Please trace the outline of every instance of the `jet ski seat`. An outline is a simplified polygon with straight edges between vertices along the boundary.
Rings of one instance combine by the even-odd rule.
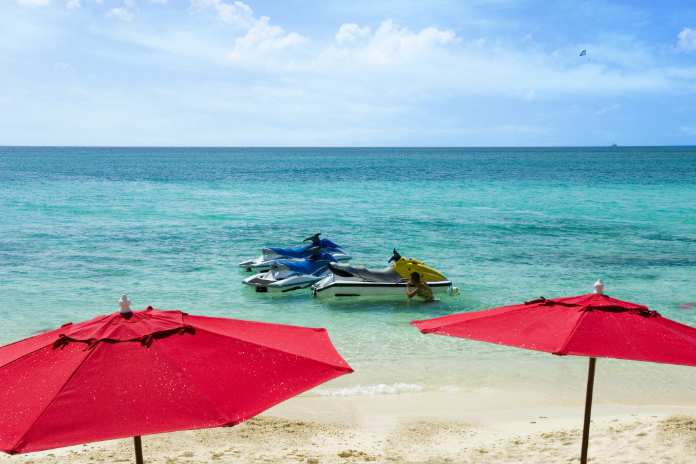
[[[404,279],[390,267],[388,267],[382,270],[370,270],[366,268],[343,265],[330,264],[329,267],[333,273],[341,277],[356,277],[368,282],[380,282],[395,283],[402,282]]]
[[[294,258],[303,258],[308,257],[310,253],[311,243],[306,245],[295,247],[268,247],[262,249],[262,254],[265,255],[277,254],[277,255],[289,257]]]
[[[283,260],[279,260],[277,263],[286,267],[292,271],[301,274],[313,274],[325,268],[330,261],[326,259],[322,259],[318,260],[303,260],[299,261]]]

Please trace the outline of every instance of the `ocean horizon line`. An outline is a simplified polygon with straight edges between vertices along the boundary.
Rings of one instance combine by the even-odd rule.
[[[444,145],[440,146],[436,145],[0,145],[0,149],[9,148],[15,149],[20,148],[36,149],[49,148],[81,148],[104,149],[141,149],[145,148],[152,149],[454,149],[458,150],[463,149],[571,149],[586,148],[590,149],[605,148],[696,148],[696,145],[644,145],[617,144],[613,145]]]

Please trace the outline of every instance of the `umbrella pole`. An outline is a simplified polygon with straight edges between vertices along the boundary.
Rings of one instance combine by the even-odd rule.
[[[596,358],[590,356],[589,363],[587,384],[584,421],[582,439],[581,458],[580,460],[581,464],[587,464],[587,455],[589,436],[589,432],[591,413],[593,394],[594,377],[595,373]]]
[[[136,460],[136,464],[144,464],[143,456],[142,451],[142,443],[141,436],[134,436],[134,443]]]

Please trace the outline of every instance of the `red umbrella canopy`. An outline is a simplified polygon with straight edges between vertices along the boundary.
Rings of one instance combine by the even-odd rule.
[[[619,300],[600,293],[592,293],[580,296],[550,299],[541,298],[521,304],[412,322],[421,332],[452,336],[547,352],[559,355],[577,355],[593,357],[605,357],[673,364],[696,365],[696,329],[666,318],[642,305]]]
[[[325,330],[211,317],[194,316],[178,311],[165,311],[149,309],[128,314],[111,314],[77,324],[67,324],[57,329],[0,348],[0,450],[9,453],[29,452],[95,441],[188,429],[235,425],[278,403],[336,377],[353,371],[335,350]]]

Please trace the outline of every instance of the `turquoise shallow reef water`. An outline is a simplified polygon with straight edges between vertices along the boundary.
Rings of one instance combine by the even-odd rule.
[[[127,292],[137,307],[181,308],[190,312],[327,327],[340,351],[357,372],[326,387],[324,394],[408,391],[435,388],[487,388],[493,385],[570,385],[583,382],[584,361],[420,334],[408,325],[409,320],[521,301],[540,296],[558,296],[589,292],[596,278],[603,278],[609,295],[644,303],[679,321],[696,325],[696,246],[696,148],[352,148],[0,148],[0,342],[7,342],[68,321],[77,321],[116,309],[119,296]],[[238,261],[256,255],[264,244],[291,244],[316,231],[348,248],[358,264],[383,267],[393,246],[442,270],[462,291],[461,296],[430,304],[376,301],[323,303],[304,293],[278,297],[257,294],[242,286]],[[641,396],[661,387],[667,396],[694,395],[694,370],[609,361],[604,387],[618,399],[627,383]]]

